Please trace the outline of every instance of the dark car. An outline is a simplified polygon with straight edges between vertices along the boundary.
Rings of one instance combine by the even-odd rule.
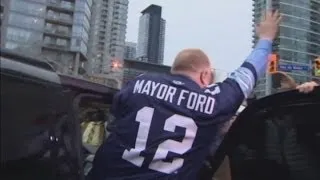
[[[84,114],[88,109],[94,113],[102,114],[102,116],[95,116],[101,121],[108,121],[108,109],[117,90],[106,86],[70,76],[58,74],[49,64],[43,61],[18,55],[1,50],[1,172],[0,179],[9,180],[17,179],[50,180],[83,180],[86,176],[84,171],[86,155],[94,154],[96,148],[88,147],[82,144],[82,133],[80,124],[88,118]],[[276,94],[256,101],[250,104],[237,118],[214,155],[208,157],[209,167],[200,173],[200,179],[211,179],[225,157],[229,156],[232,180],[293,180],[297,179],[310,180],[320,180],[320,88],[316,88],[314,92],[307,94],[303,94],[293,91]]]
[[[209,165],[204,168],[200,175],[200,179],[212,179],[212,176],[226,156],[228,155],[232,180],[320,180],[320,87],[317,87],[312,93],[306,94],[300,93],[296,90],[275,94],[258,100],[249,105],[236,119],[219,148],[214,155],[208,157]]]
[[[89,150],[82,146],[80,125],[83,120],[82,113],[85,109],[89,109],[93,112],[103,112],[103,114],[107,114],[108,109],[117,90],[106,86],[70,76],[58,74],[47,62],[15,54],[9,51],[1,50],[1,175],[0,179],[8,180],[19,179],[47,180],[52,179],[67,180],[79,180],[84,179],[83,164],[85,158],[84,154],[88,153]],[[104,117],[101,121],[106,121]]]

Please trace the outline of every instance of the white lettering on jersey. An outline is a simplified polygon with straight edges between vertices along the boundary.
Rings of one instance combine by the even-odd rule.
[[[158,83],[152,82],[152,87],[151,94],[149,95],[154,96],[155,90],[159,87],[160,83]]]
[[[177,89],[175,87],[169,86],[169,88],[166,95],[164,100],[167,101],[169,101],[171,104],[173,101],[173,99]]]
[[[213,96],[220,93],[220,89],[219,86],[215,86],[213,90],[210,89],[214,87],[211,87],[209,90],[209,88],[204,91],[206,93],[208,93],[212,95]]]
[[[185,133],[182,141],[178,141],[170,139],[165,140],[159,144],[155,153],[153,159],[149,164],[149,169],[168,174],[170,174],[176,171],[183,166],[184,162],[183,155],[189,151],[192,147],[198,129],[197,125],[193,119],[185,116],[175,114],[164,120],[165,122],[163,129],[171,132],[175,132],[176,127],[180,127],[185,128]],[[135,138],[135,143],[134,147],[125,150],[122,155],[122,159],[126,160],[139,167],[143,165],[145,158],[141,152],[145,151],[147,146],[148,138],[151,125],[155,109],[150,107],[144,107],[138,111],[136,117],[136,121],[139,122],[139,126],[137,134]],[[170,162],[165,161],[167,157],[169,152],[173,152],[182,156],[175,158]]]
[[[204,95],[200,94],[198,98],[197,103],[195,109],[197,111],[204,112],[204,108],[206,101],[207,97]]]
[[[167,102],[176,104],[178,106],[185,104],[187,109],[193,110],[207,114],[212,114],[214,107],[215,103],[215,99],[210,96],[220,93],[220,89],[218,86],[214,87],[213,86],[214,90],[206,89],[205,92],[210,94],[208,97],[204,94],[186,90],[183,89],[179,92],[176,87],[170,86],[166,84],[159,83],[149,80],[148,81],[142,80],[137,80],[134,86],[133,93],[144,94]]]
[[[141,90],[144,84],[144,80],[140,80],[142,81],[139,80],[137,81],[136,82],[134,88],[133,93],[141,93]]]
[[[161,84],[158,90],[157,97],[156,95],[157,98],[162,100],[162,98],[163,100],[167,92],[168,87],[169,86],[165,84]]]
[[[181,92],[180,92],[177,104],[179,107],[181,104],[182,100],[186,99],[185,98],[184,94],[189,92],[186,90],[181,90]]]
[[[197,101],[198,94],[194,92],[191,92],[188,99],[187,104],[187,108],[192,109],[194,109],[196,104],[196,99]]]
[[[214,109],[215,101],[215,99],[211,97],[208,97],[205,108],[205,111],[203,111],[207,114],[212,114]]]
[[[151,85],[151,81],[147,81],[144,85],[144,86],[141,93],[144,94],[148,95],[149,93],[150,95]]]

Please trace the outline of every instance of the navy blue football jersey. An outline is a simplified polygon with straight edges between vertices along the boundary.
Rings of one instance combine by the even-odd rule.
[[[221,83],[214,84],[206,88],[202,88],[192,80],[185,76],[179,75],[172,75],[144,74],[131,81],[115,96],[112,108],[112,113],[115,117],[114,124],[112,131],[107,139],[99,149],[96,154],[90,175],[93,180],[137,180],[174,179],[189,180],[196,179],[197,174],[209,152],[209,147],[213,140],[219,139],[221,126],[233,116],[243,101],[251,92],[257,79],[257,74],[255,65],[249,62],[245,62],[242,66]],[[267,52],[259,58],[267,59]]]

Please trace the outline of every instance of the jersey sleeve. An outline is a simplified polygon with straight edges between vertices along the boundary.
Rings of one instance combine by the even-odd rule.
[[[255,86],[258,79],[266,72],[268,60],[268,56],[270,55],[272,48],[272,42],[268,40],[260,40],[253,51],[252,52],[248,57],[244,63],[238,69],[231,73],[229,79],[230,79],[236,82],[239,86],[244,97],[246,98],[252,93],[253,89]]]
[[[135,81],[135,79],[128,82],[124,85],[119,92],[117,92],[113,98],[112,105],[110,110],[111,114],[115,117],[117,117],[119,113],[122,113],[118,110],[121,110],[125,104],[124,104],[128,98],[129,98],[130,94],[133,84]]]
[[[122,87],[118,93],[116,93],[113,99],[110,113],[115,117],[117,117],[117,114],[122,113],[123,108],[128,105],[127,102],[128,99],[132,93],[132,91],[137,80],[145,77],[147,75],[145,74],[140,74],[135,78],[129,81]]]
[[[272,49],[272,42],[268,40],[260,40],[257,44],[255,48],[241,66],[229,75],[227,79],[221,83],[214,84],[205,89],[205,93],[210,93],[208,94],[214,95],[219,107],[218,108],[220,113],[227,114],[232,114],[236,112],[242,103],[252,92],[255,86],[258,79],[265,73],[269,55]]]

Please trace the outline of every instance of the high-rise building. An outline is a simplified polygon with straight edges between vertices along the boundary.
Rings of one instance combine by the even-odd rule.
[[[136,55],[137,43],[131,42],[126,42],[125,44],[125,48],[124,59],[128,59],[132,60],[136,59]]]
[[[257,24],[260,20],[263,13],[268,9],[279,9],[283,16],[280,26],[279,34],[278,38],[274,41],[273,48],[273,52],[278,54],[280,58],[279,64],[305,65],[311,67],[313,59],[320,55],[320,0],[254,0],[254,23]],[[262,97],[270,94],[274,92],[274,84],[270,75],[267,74],[264,78],[260,79],[255,90],[255,92],[258,97]],[[297,83],[300,83],[308,81],[312,79],[312,70],[311,69],[303,71],[301,70],[293,70],[287,73],[294,78]],[[254,43],[257,43],[258,37],[254,35]]]
[[[26,55],[33,56],[46,60],[53,64],[60,72],[69,74],[78,75],[79,71],[84,65],[87,60],[88,36],[90,29],[90,24],[92,0],[2,0],[1,4],[3,11],[1,14],[1,47],[9,49]]]
[[[2,0],[0,3],[0,28],[2,24],[2,20],[4,13],[4,5]]]
[[[127,21],[128,8],[129,0],[95,0],[93,5],[92,14],[91,27],[89,53],[91,72],[95,74],[104,73],[110,73],[110,65],[112,60],[115,59],[123,60],[125,44],[125,37],[126,33]]]
[[[164,53],[165,37],[165,33],[166,21],[162,17],[162,7],[155,5],[151,5],[145,9],[141,12],[142,14],[140,18],[139,27],[138,37],[137,58],[142,61],[158,64],[163,64]]]

